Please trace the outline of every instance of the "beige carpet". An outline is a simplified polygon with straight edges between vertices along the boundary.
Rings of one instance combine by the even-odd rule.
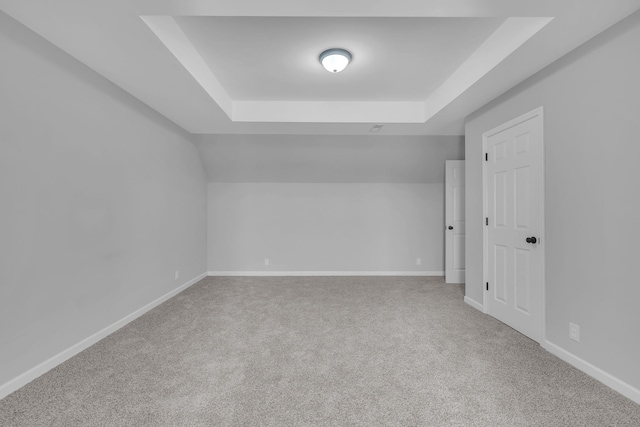
[[[464,304],[462,286],[444,284],[440,278],[358,277],[291,277],[283,278],[207,278],[1,401],[0,426],[445,426],[640,426],[640,406],[620,395],[541,349],[538,345],[508,327]]]

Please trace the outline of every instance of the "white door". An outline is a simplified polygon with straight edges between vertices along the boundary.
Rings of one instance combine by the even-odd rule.
[[[465,169],[465,162],[460,160],[446,160],[445,165],[445,231],[446,235],[445,242],[445,281],[448,283],[465,283],[465,277]]]
[[[543,334],[543,282],[544,278],[543,231],[543,172],[542,107],[483,134],[485,161],[485,310],[491,315],[536,341],[541,342]]]

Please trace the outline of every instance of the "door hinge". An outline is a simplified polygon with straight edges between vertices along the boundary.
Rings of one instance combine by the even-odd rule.
[[[489,282],[486,282],[486,289],[488,292],[489,288]]]
[[[485,219],[485,225],[488,226],[489,225],[489,221],[487,216]]]
[[[488,161],[488,153],[485,153],[485,161]]]

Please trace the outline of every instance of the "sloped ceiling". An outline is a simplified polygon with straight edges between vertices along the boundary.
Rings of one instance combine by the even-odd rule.
[[[444,160],[464,159],[464,145],[462,136],[330,136],[308,135],[210,135],[199,137],[197,143],[209,182],[278,182],[293,183],[300,182],[323,183],[444,183]]]

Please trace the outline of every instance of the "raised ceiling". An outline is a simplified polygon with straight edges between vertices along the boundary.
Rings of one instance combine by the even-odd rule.
[[[156,15],[142,17],[149,27],[195,78],[233,122],[350,123],[424,123],[476,82],[551,21],[548,17],[507,18],[503,20],[486,18],[469,18],[467,31],[459,18],[433,18],[414,25],[413,19],[368,17],[348,18],[343,17],[228,18],[203,20]],[[274,62],[282,61],[296,48],[301,52],[295,57],[294,70],[283,79],[267,73],[261,66],[251,67],[251,59],[259,64],[264,52],[279,46],[269,41],[272,35],[284,45]],[[329,79],[317,62],[318,54],[330,46],[348,48],[354,56],[354,65]],[[376,46],[407,60],[402,73],[373,59]],[[242,48],[247,38],[256,39],[262,31],[261,37],[246,52],[250,57],[243,68],[241,57],[231,53],[235,47]],[[433,56],[432,73],[423,76],[411,69],[424,70],[429,56]],[[274,88],[267,97],[260,85],[280,84],[285,94]],[[225,50],[210,48],[218,37],[224,37]],[[382,84],[390,85],[388,93],[372,94]],[[248,100],[235,98],[241,86],[247,92]],[[225,29],[211,29],[219,21],[230,21]],[[402,55],[403,43],[413,47],[414,53]],[[348,96],[341,96],[337,86],[348,87]],[[262,93],[264,99],[253,98],[251,93]],[[255,83],[245,88],[242,81],[253,81]],[[432,41],[435,36],[440,38],[439,46]],[[407,99],[411,87],[416,94]]]
[[[306,134],[367,134],[373,123],[386,124],[380,133],[390,135],[462,134],[464,118],[470,113],[613,24],[640,8],[640,0],[423,0],[372,1],[368,0],[265,0],[111,0],[106,2],[29,0],[0,0],[1,9],[191,133]],[[316,61],[320,51],[329,47],[343,47],[353,51],[354,63],[339,75],[327,74]],[[393,66],[385,66],[381,58],[390,58]]]
[[[242,101],[424,101],[451,73],[457,69],[504,20],[496,18],[363,18],[225,17],[177,17],[176,21],[231,98]],[[342,73],[331,74],[321,67],[318,58],[320,53],[331,47],[344,47],[352,53],[353,61]]]

